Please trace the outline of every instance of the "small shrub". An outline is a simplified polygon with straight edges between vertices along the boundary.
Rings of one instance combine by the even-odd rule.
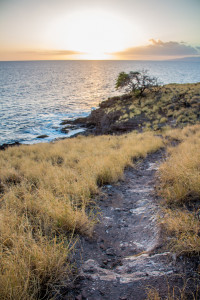
[[[162,124],[162,123],[166,123],[168,119],[166,117],[162,117],[159,122]]]
[[[173,111],[172,110],[168,110],[167,112],[167,116],[170,117],[174,116],[173,115]]]
[[[159,131],[159,126],[158,125],[154,125],[153,128],[153,130],[157,131],[158,129]]]

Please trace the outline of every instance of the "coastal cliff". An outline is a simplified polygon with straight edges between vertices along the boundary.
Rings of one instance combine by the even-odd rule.
[[[192,84],[170,84],[162,86],[156,91],[147,91],[143,97],[137,97],[131,94],[127,94],[120,96],[109,98],[105,101],[101,102],[98,109],[92,111],[88,117],[84,118],[79,118],[73,121],[64,120],[62,123],[67,130],[72,125],[84,127],[88,130],[85,132],[97,135],[102,134],[122,133],[134,130],[140,131],[151,130],[157,131],[167,126],[174,128],[195,124],[200,121],[200,83],[194,83]],[[68,128],[68,123],[71,123]]]

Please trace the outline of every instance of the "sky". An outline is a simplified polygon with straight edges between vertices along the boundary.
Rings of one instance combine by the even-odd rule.
[[[192,56],[200,56],[200,0],[0,0],[0,60],[49,60],[78,59],[101,59],[142,60],[156,60],[171,59]]]

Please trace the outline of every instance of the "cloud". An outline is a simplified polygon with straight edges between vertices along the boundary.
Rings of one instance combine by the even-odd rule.
[[[122,51],[113,53],[113,55],[120,56],[124,56],[128,57],[135,56],[141,56],[164,57],[168,57],[172,56],[173,57],[184,56],[199,55],[200,53],[200,47],[194,47],[183,42],[178,42],[174,41],[164,42],[160,40],[151,39],[149,40],[150,44],[143,46],[134,47],[126,49]]]
[[[23,50],[7,49],[9,50],[4,49],[0,49],[0,61],[21,60],[57,60],[74,59],[80,55],[84,54],[86,54],[81,52],[72,50],[58,50],[38,49],[30,50],[32,49]]]
[[[10,49],[6,50],[7,49],[0,49],[0,61],[3,60],[50,60],[54,59],[58,60],[69,59],[74,59],[75,55],[80,55],[85,53],[83,53],[78,51],[70,50],[40,50],[42,49],[34,50],[15,50]]]
[[[82,54],[84,53],[72,50],[35,50],[31,51],[20,51],[16,53],[23,54],[37,55],[48,56],[58,56],[77,55]]]
[[[39,53],[43,55],[57,55],[55,56],[63,55],[61,56],[66,55],[71,55],[84,54],[81,52],[70,50],[48,50],[50,51],[46,50],[48,51],[40,51]]]

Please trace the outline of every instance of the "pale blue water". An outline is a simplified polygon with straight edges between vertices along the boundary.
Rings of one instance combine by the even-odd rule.
[[[200,82],[200,62],[162,61],[163,62],[143,61],[32,61],[28,62],[0,62],[0,144],[18,141],[24,143],[33,143],[53,140],[54,138],[68,136],[75,132],[71,132],[67,135],[60,132],[61,126],[59,125],[62,120],[68,118],[74,118],[88,115],[92,108],[96,108],[100,102],[119,93],[115,90],[115,81],[119,72],[124,71],[126,72],[145,69],[149,70],[149,74],[158,77],[162,83],[179,83]],[[42,134],[46,134],[50,137],[42,140],[35,138]]]

